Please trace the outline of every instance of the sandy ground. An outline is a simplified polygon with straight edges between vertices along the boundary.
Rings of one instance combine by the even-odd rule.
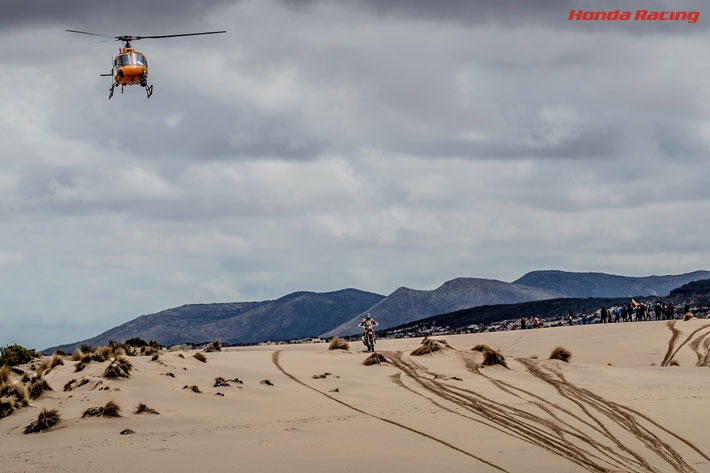
[[[157,363],[146,357],[130,357],[135,367],[131,379],[109,380],[100,376],[107,363],[93,363],[77,374],[72,361],[56,368],[46,377],[53,390],[0,422],[0,472],[123,472],[130,471],[179,472],[211,471],[298,472],[572,472],[595,471],[644,472],[710,472],[710,369],[696,366],[698,356],[687,341],[710,334],[710,320],[677,321],[678,334],[673,343],[680,366],[660,366],[669,351],[671,332],[664,322],[582,326],[443,337],[454,348],[419,357],[408,356],[422,339],[380,340],[377,347],[392,363],[365,367],[361,343],[351,344],[351,352],[329,351],[324,344],[238,348],[207,354],[207,364],[194,359],[191,352],[164,352]],[[25,435],[21,431],[43,408],[58,408],[64,421],[49,432]],[[482,355],[469,349],[479,343],[491,345],[505,356],[509,367],[481,367]],[[124,410],[121,418],[80,418],[85,408],[103,405],[112,399]],[[570,364],[547,359],[552,348],[562,344],[574,354]],[[70,392],[61,391],[67,380],[87,378],[89,383]],[[159,411],[159,415],[133,414],[139,401]],[[244,381],[219,388],[212,387],[217,376]],[[198,385],[202,394],[183,389],[186,385]],[[126,427],[136,431],[131,435],[118,434]],[[332,373],[318,380],[313,375]],[[259,383],[268,378],[274,386]]]

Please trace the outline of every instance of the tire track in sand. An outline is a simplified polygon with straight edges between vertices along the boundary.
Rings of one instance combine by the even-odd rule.
[[[710,462],[708,456],[694,445],[636,410],[608,401],[592,392],[569,383],[562,374],[547,370],[530,360],[519,360],[533,376],[555,387],[560,395],[577,406],[584,415],[578,415],[563,407],[523,389],[483,374],[477,365],[464,356],[464,361],[469,370],[489,380],[499,389],[540,408],[553,419],[540,417],[529,412],[493,400],[473,391],[441,382],[441,377],[399,353],[385,353],[388,359],[405,374],[437,397],[450,402],[471,412],[474,416],[466,415],[446,407],[427,396],[420,395],[446,410],[483,424],[490,423],[495,430],[501,431],[563,457],[590,471],[603,472],[620,469],[629,472],[664,472],[650,465],[643,455],[635,451],[616,438],[606,424],[613,425],[632,435],[669,465],[677,472],[690,473],[697,472],[662,438],[665,434],[680,441]],[[585,426],[602,438],[604,443],[589,437],[589,433],[562,419],[566,416]],[[411,391],[415,391],[397,378],[392,378],[395,383]],[[581,447],[569,443],[572,438],[582,443]]]
[[[281,365],[279,361],[281,350],[276,350],[272,356],[272,360],[277,369],[290,379],[306,388],[316,392],[333,401],[357,412],[362,414],[379,420],[424,437],[434,441],[456,451],[494,468],[502,472],[511,473],[505,469],[471,453],[455,446],[443,440],[426,433],[407,426],[395,421],[365,411],[349,404],[325,392],[319,390],[307,384],[285,370]]]

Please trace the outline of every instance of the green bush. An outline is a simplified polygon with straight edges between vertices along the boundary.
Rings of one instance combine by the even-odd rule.
[[[148,346],[148,343],[144,340],[140,338],[136,337],[124,341],[127,346],[140,347]]]
[[[6,364],[10,366],[14,366],[30,362],[33,358],[41,356],[34,350],[30,350],[18,345],[11,345],[0,349],[0,365]]]

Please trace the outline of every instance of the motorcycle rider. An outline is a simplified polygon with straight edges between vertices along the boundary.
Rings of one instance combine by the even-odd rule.
[[[363,343],[367,348],[367,344],[365,339],[365,335],[368,329],[372,329],[374,334],[374,327],[379,325],[377,321],[373,319],[370,313],[366,313],[364,319],[362,319],[358,327],[363,329],[363,333],[362,337]]]

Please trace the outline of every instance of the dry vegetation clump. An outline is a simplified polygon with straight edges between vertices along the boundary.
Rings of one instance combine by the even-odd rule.
[[[214,387],[230,387],[231,385],[222,377],[217,377],[216,379],[215,377]]]
[[[0,419],[8,416],[18,409],[20,409],[29,405],[29,401],[27,393],[23,385],[19,383],[10,384],[9,378],[5,383],[0,383]]]
[[[340,337],[334,336],[336,337],[333,337],[329,345],[329,350],[342,350],[349,351],[350,345],[349,347],[349,343],[345,340],[338,338]]]
[[[202,392],[197,385],[193,385],[189,386],[190,385],[186,385],[182,388],[185,389],[187,389],[192,391],[196,393],[200,393]]]
[[[669,366],[680,366],[678,361],[674,359],[669,362]]]
[[[9,381],[10,377],[11,370],[9,366],[7,365],[3,365],[1,366],[0,367],[0,385],[5,384]]]
[[[685,313],[684,316],[683,320],[686,321],[690,320],[694,318],[692,314],[693,313],[687,312],[689,313]]]
[[[561,346],[557,346],[551,353],[549,359],[556,359],[568,363],[572,356],[572,353],[567,349]]]
[[[159,352],[158,354],[157,352],[152,355],[151,361],[158,361],[159,359]]]
[[[41,396],[44,391],[51,391],[52,389],[45,379],[39,376],[32,378],[29,384],[28,391],[29,397],[33,400],[37,399]]]
[[[120,407],[113,401],[108,401],[105,406],[101,407],[95,407],[87,408],[82,415],[82,417],[121,417],[120,411],[121,411]]]
[[[445,340],[436,340],[425,337],[422,341],[420,347],[411,352],[411,356],[420,356],[438,351],[445,349],[453,349]]]
[[[103,377],[108,378],[126,378],[130,377],[130,372],[133,368],[132,364],[126,357],[120,356],[111,362],[106,368],[103,373]]]
[[[61,355],[55,353],[52,357],[45,360],[38,366],[36,371],[38,376],[41,376],[47,374],[53,370],[56,366],[60,365],[64,365],[64,357]]]
[[[143,413],[159,415],[159,412],[149,407],[145,404],[143,403],[139,403],[136,409],[135,415],[136,414],[143,414]]]
[[[194,354],[194,358],[203,363],[207,363],[207,359],[204,354],[198,352]]]
[[[168,376],[174,378],[175,378],[175,377],[174,373],[170,372],[165,372],[167,373],[162,373],[162,375]]]
[[[57,409],[42,409],[36,421],[34,421],[27,425],[24,430],[24,434],[34,433],[48,430],[55,426],[61,422],[61,417]]]
[[[507,364],[503,355],[498,352],[487,345],[479,344],[472,348],[473,351],[478,351],[483,354],[484,358],[482,365],[487,366],[501,365],[507,368]]]
[[[66,354],[62,349],[57,349],[55,352],[56,355],[59,355],[63,357],[67,355]]]
[[[375,352],[374,351],[369,357],[364,360],[362,364],[366,366],[369,366],[377,364],[378,365],[382,363],[386,363],[389,361],[382,354]]]
[[[213,352],[217,351],[221,352],[222,348],[222,345],[220,339],[218,339],[214,341],[203,351],[208,352]]]
[[[272,386],[274,385],[270,380],[266,379],[265,379],[261,381],[260,380],[260,384],[263,384],[268,386]]]

